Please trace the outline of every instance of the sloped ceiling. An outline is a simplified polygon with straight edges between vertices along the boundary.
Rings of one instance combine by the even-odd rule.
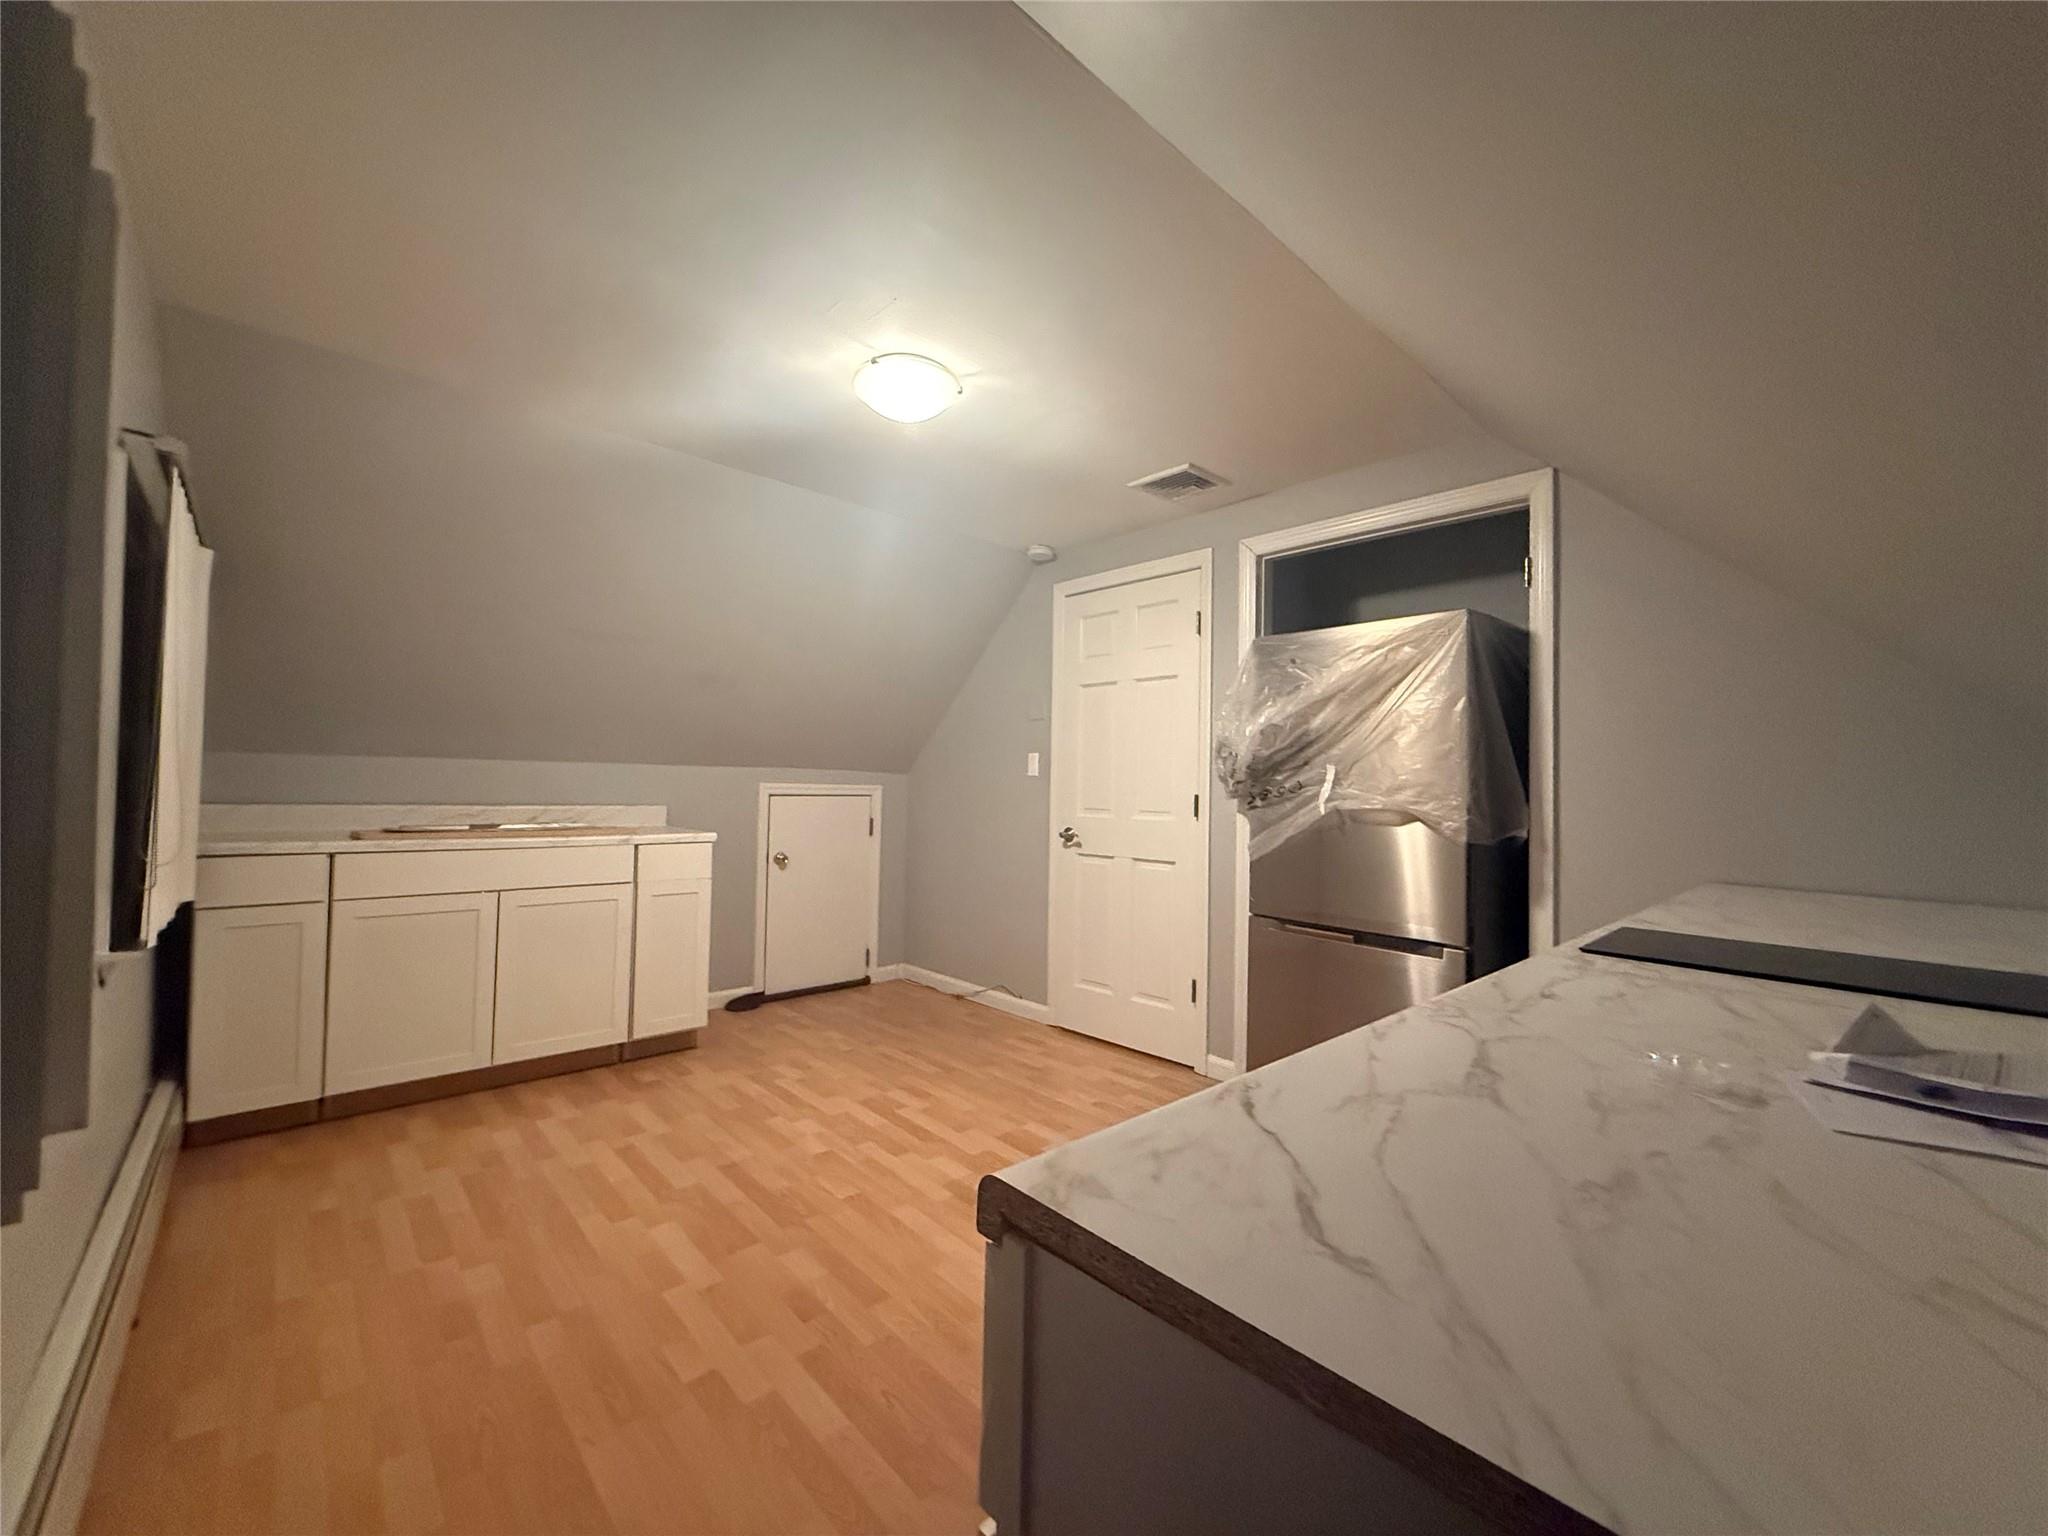
[[[216,549],[206,745],[224,751],[878,769],[906,769],[1029,568],[1021,553],[629,440],[503,409],[476,396],[170,306],[161,313],[169,416],[190,443],[201,530]]]
[[[1010,5],[85,5],[80,6],[160,296],[189,309],[495,399],[506,407],[638,440],[1011,547],[1077,542],[1468,434],[1471,425],[1421,369]],[[917,429],[884,422],[853,399],[850,374],[871,353],[928,351],[967,378],[960,405]],[[1234,482],[1202,499],[1166,505],[1126,488],[1128,480],[1190,458]]]
[[[2048,705],[2048,6],[1041,4],[1026,7],[1049,33],[1424,366],[1486,427],[1794,595],[2033,714]]]

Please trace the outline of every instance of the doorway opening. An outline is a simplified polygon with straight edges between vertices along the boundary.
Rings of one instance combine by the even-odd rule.
[[[1447,843],[1418,822],[1378,827],[1340,816],[1262,858],[1254,880],[1250,825],[1241,812],[1235,818],[1233,1061],[1239,1071],[1307,1043],[1251,1039],[1251,988],[1257,948],[1268,976],[1299,992],[1323,971],[1342,970],[1323,991],[1349,999],[1383,992],[1386,1013],[1556,942],[1555,743],[1555,473],[1543,471],[1258,536],[1239,545],[1239,660],[1259,637],[1311,636],[1334,642],[1356,626],[1394,626],[1438,615],[1465,630],[1474,649],[1512,658],[1511,681],[1497,690],[1499,715],[1528,803],[1528,838],[1489,849]],[[1311,999],[1289,995],[1275,1015],[1306,1019]],[[1474,917],[1490,893],[1494,922]],[[1339,905],[1367,916],[1332,917]],[[1254,916],[1261,894],[1272,913]]]

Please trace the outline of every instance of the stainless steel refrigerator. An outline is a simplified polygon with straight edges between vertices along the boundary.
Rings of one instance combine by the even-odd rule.
[[[1457,840],[1415,820],[1391,825],[1358,812],[1333,811],[1252,862],[1247,1034],[1248,1066],[1260,1066],[1418,1003],[1526,956],[1528,935],[1527,842],[1519,836],[1479,845]],[[1517,770],[1526,773],[1526,671],[1497,702],[1519,733]],[[1501,687],[1499,673],[1479,686]],[[1517,631],[1508,642],[1527,644]]]

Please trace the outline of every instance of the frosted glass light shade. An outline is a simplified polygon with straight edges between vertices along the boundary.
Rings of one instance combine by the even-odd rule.
[[[895,422],[910,424],[929,420],[951,406],[963,391],[960,381],[949,369],[929,358],[907,352],[879,355],[861,366],[852,378],[855,396],[879,414]]]

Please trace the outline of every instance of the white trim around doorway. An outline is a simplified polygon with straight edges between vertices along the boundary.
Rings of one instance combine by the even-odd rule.
[[[869,798],[874,826],[871,841],[874,849],[867,974],[871,980],[878,979],[880,949],[879,938],[883,786],[876,784],[790,783],[762,782],[758,787],[756,844],[752,992],[761,992],[765,987],[767,871],[770,854],[768,843],[770,800],[773,795],[860,796]],[[723,1006],[714,999],[712,1007]]]
[[[1557,751],[1557,505],[1555,469],[1544,469],[1251,537],[1240,542],[1238,553],[1237,634],[1240,663],[1257,632],[1263,559],[1422,528],[1465,521],[1526,507],[1528,513],[1530,550],[1529,605],[1531,644],[1530,713],[1530,937],[1533,950],[1558,943]],[[1239,812],[1234,815],[1232,1061],[1236,1071],[1243,1071],[1246,1058],[1250,864],[1248,822]]]

